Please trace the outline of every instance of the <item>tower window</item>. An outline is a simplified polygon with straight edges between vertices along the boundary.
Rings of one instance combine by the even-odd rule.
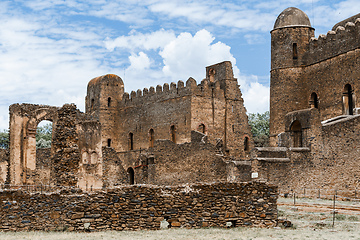
[[[94,99],[91,99],[91,104],[90,109],[93,110],[94,108]]]
[[[149,146],[150,148],[154,147],[154,131],[155,130],[151,129],[149,131]]]
[[[112,106],[111,105],[111,97],[109,97],[108,100],[108,107]]]
[[[110,147],[111,147],[111,139],[107,139],[107,146]]]
[[[171,141],[175,143],[176,143],[176,130],[175,125],[171,125],[170,131],[171,133]]]
[[[249,139],[250,138],[246,137],[244,139],[244,151],[249,151]]]
[[[134,134],[130,132],[129,135],[129,150],[134,150],[133,135]]]
[[[293,43],[293,58],[294,60],[298,59],[298,54],[297,43]]]

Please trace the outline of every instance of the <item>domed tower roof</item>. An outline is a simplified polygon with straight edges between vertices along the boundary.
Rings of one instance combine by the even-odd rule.
[[[124,85],[124,84],[121,78],[118,76],[114,74],[108,74],[106,75],[100,76],[92,79],[88,84],[88,87],[92,86],[97,85],[100,83],[105,82],[114,81],[118,82],[119,85]]]
[[[289,27],[310,27],[311,29],[311,24],[309,19],[307,15],[302,11],[300,9],[293,7],[291,7],[286,9],[281,13],[280,14],[276,20],[274,25],[274,29],[284,28]]]

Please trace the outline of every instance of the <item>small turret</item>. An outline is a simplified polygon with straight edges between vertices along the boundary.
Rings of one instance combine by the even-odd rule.
[[[124,94],[124,84],[122,80],[119,76],[112,74],[109,74],[92,79],[88,84],[86,100],[86,112],[94,116],[100,120],[101,126],[101,130],[102,146],[115,147],[118,145],[118,137],[115,133],[117,128],[116,123],[119,117],[118,114],[118,110],[119,106]]]
[[[283,68],[290,67],[300,66],[304,64],[306,51],[308,51],[309,41],[314,35],[314,28],[311,27],[310,21],[307,15],[302,11],[293,7],[291,7],[284,10],[278,17],[274,25],[274,28],[271,32],[271,69]]]

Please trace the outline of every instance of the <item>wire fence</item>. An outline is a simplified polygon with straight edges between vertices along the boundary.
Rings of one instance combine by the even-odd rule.
[[[285,198],[289,197],[293,198],[295,194],[296,198],[309,198],[326,199],[330,200],[333,199],[334,195],[336,196],[337,200],[348,201],[353,201],[360,202],[360,190],[356,189],[350,190],[325,189],[320,189],[302,188],[301,189],[293,190],[279,190],[279,196],[285,197]]]

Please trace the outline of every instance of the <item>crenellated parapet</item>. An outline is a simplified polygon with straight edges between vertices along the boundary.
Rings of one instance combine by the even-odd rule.
[[[162,101],[170,99],[179,98],[187,96],[198,96],[207,97],[224,98],[224,91],[220,87],[220,82],[211,83],[209,79],[202,80],[200,84],[197,84],[195,79],[190,77],[185,83],[180,80],[177,83],[173,82],[169,84],[164,82],[163,86],[159,85],[155,87],[145,88],[143,90],[139,89],[136,91],[132,91],[129,93],[125,92],[122,97],[121,106],[130,106],[136,104],[143,104],[147,102],[153,102]]]
[[[321,35],[317,38],[311,38],[309,44],[309,50],[306,61],[308,65],[325,60],[350,51],[360,48],[360,18],[356,18],[355,22],[348,22],[343,26],[337,26],[335,30],[331,30],[325,35]]]

